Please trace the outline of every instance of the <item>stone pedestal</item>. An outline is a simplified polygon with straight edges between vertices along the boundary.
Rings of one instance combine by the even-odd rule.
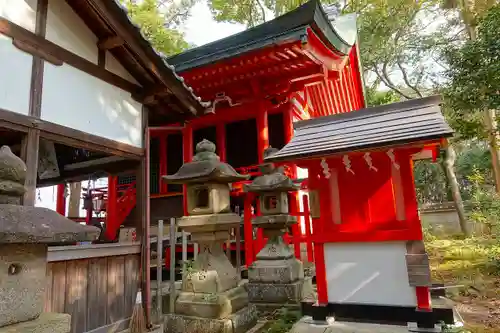
[[[239,284],[240,280],[239,276],[222,249],[222,244],[229,236],[229,229],[241,224],[241,219],[238,215],[230,213],[221,214],[199,215],[180,218],[178,224],[180,228],[191,233],[193,241],[198,242],[201,250],[196,260],[192,264],[188,265],[183,275],[182,287],[175,303],[175,314],[166,314],[165,319],[165,332],[176,333],[187,332],[242,333],[254,326],[257,320],[257,313],[255,307],[248,304],[248,294],[244,287]]]
[[[26,191],[24,186],[26,173],[26,166],[20,158],[14,155],[8,147],[4,146],[0,150],[0,333],[36,333],[70,333],[70,316],[65,314],[56,314],[42,313],[45,293],[48,244],[84,241],[91,241],[97,239],[99,232],[98,228],[78,224],[53,211],[46,208],[40,208],[20,205],[21,198]]]
[[[0,328],[0,333],[69,333],[71,330],[71,317],[69,314],[51,313],[43,313],[36,319],[3,327]]]
[[[248,288],[250,302],[260,305],[267,308],[278,307],[285,305],[300,305],[303,295],[304,273],[302,262],[296,259],[289,246],[285,244],[281,235],[285,225],[296,223],[296,218],[288,215],[277,215],[273,216],[261,216],[254,218],[253,225],[264,227],[264,235],[268,237],[268,241],[264,248],[258,253],[256,261],[250,265],[248,272],[249,279]]]

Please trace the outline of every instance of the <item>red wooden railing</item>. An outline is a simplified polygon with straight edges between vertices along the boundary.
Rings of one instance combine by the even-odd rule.
[[[108,182],[108,196],[106,214],[107,212],[105,235],[107,239],[114,240],[118,230],[132,210],[135,206],[137,201],[136,194],[136,182],[134,181],[128,184],[124,184],[118,185],[116,179],[112,175]]]

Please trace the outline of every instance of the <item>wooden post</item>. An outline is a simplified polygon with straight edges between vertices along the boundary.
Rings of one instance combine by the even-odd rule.
[[[182,267],[183,271],[186,269],[187,265],[187,234],[183,229],[181,233],[182,237]]]
[[[163,229],[164,225],[163,220],[158,220],[157,247],[157,259],[156,257],[157,265],[157,271],[156,275],[157,285],[156,302],[157,318],[157,322],[160,323],[162,318],[162,279],[163,281],[162,274],[163,264],[162,260],[163,244],[163,233],[164,235]]]
[[[64,183],[57,185],[57,191],[56,206],[56,212],[63,216],[66,216],[66,196],[65,198],[66,184]]]
[[[244,228],[245,250],[245,263],[248,268],[252,264],[254,256],[253,245],[253,236],[252,213],[252,207],[253,193],[247,193],[245,198],[244,205]]]
[[[238,275],[241,279],[241,225],[238,225],[235,229],[235,239],[236,245],[235,243],[236,257],[236,266]],[[240,211],[239,206],[236,206],[236,215],[237,213],[240,217]]]
[[[167,169],[167,139],[166,135],[163,135],[159,137],[159,172],[158,177],[159,187],[159,193],[161,194],[165,194],[168,192],[167,187],[168,189],[168,185],[166,182],[162,181],[162,176],[167,175],[168,170]]]
[[[117,202],[118,198],[117,188],[118,184],[118,176],[108,175],[108,193],[106,213],[106,228],[105,235],[108,240],[113,240],[116,238],[116,231],[120,227],[116,224],[119,223],[117,214],[118,212]],[[113,229],[115,232],[111,232]]]
[[[193,154],[193,130],[191,124],[187,124],[183,130],[183,163],[187,163],[191,161]],[[187,186],[183,184],[183,205],[184,217],[189,215],[187,208]]]
[[[303,215],[304,220],[306,237],[307,247],[307,258],[309,262],[313,262],[314,261],[313,250],[313,246],[311,238],[311,230],[310,219],[309,202],[308,197],[307,195],[303,195],[302,200],[303,198],[304,216]]]
[[[223,162],[227,162],[226,151],[226,131],[225,124],[223,123],[218,123],[216,126],[216,140],[217,152],[221,161]]]
[[[175,301],[176,297],[175,278],[175,267],[176,265],[175,260],[176,250],[175,252],[176,238],[176,218],[170,218],[170,244],[169,242],[170,250],[170,290],[169,288],[170,313],[175,313]]]

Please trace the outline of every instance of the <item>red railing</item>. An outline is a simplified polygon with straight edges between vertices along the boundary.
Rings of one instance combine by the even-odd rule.
[[[137,201],[136,194],[136,182],[134,181],[128,184],[124,184],[118,185],[116,177],[114,176],[108,180],[108,189],[106,207],[106,226],[105,235],[108,240],[114,240],[118,230],[132,210],[135,206]]]

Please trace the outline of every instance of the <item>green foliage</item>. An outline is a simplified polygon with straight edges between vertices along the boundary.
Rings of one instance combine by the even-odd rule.
[[[171,55],[179,53],[191,46],[185,41],[182,33],[176,30],[177,25],[183,22],[187,17],[190,9],[196,0],[183,0],[179,2],[155,0],[121,0],[126,6],[133,21],[141,27],[141,31],[148,39],[156,49],[166,55]]]
[[[493,177],[491,167],[491,154],[486,144],[482,142],[472,141],[456,145],[457,151],[457,156],[455,164],[455,170],[461,193],[463,200],[470,201],[475,193],[477,194],[478,188],[488,192],[493,191]],[[440,203],[453,200],[452,199],[442,165],[442,160],[441,156],[435,163],[428,160],[416,161],[414,167],[414,174],[418,202],[422,204],[429,203]],[[474,181],[479,175],[483,181],[480,183]]]
[[[367,89],[366,91],[366,95],[367,105],[370,106],[377,106],[392,103],[397,102],[400,100],[400,96],[395,92],[391,90],[382,91],[374,89]]]
[[[463,45],[448,48],[444,53],[446,61],[449,65],[448,75],[449,81],[445,91],[447,101],[454,114],[454,119],[458,126],[463,126],[467,136],[475,132],[477,138],[485,135],[480,122],[479,111],[491,109],[496,110],[500,109],[500,4],[489,10],[483,18],[479,20],[478,27],[477,39],[468,41]]]
[[[470,204],[469,219],[486,226],[489,234],[497,233],[500,225],[500,197],[492,186],[486,186],[484,176],[476,169],[474,169],[473,173],[467,177],[470,183],[470,188],[472,188],[470,199]]]
[[[296,322],[300,319],[301,315],[300,311],[287,309],[288,308],[280,308],[277,312],[273,322],[266,332],[269,333],[285,333],[289,331]]]

